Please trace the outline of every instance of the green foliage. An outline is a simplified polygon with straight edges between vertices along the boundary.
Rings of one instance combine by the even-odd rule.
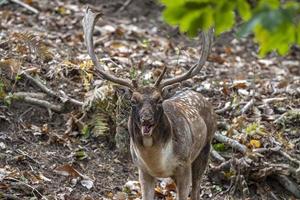
[[[252,135],[257,134],[264,135],[265,131],[263,126],[258,122],[254,122],[254,123],[249,124],[245,129],[246,134],[248,135]]]
[[[5,87],[4,83],[0,78],[0,100],[4,99],[4,98],[6,95],[5,91]]]
[[[90,129],[88,125],[84,125],[81,131],[81,133],[84,138],[88,138],[90,134]]]
[[[75,153],[75,155],[76,159],[80,160],[84,160],[84,159],[88,158],[88,156],[86,152],[82,149],[78,149]]]
[[[218,151],[222,152],[226,150],[225,145],[222,143],[215,143],[217,144],[213,144],[213,148],[217,151]]]
[[[137,77],[137,72],[136,68],[132,67],[131,67],[129,72],[130,76],[131,81],[132,80],[135,80]]]
[[[288,111],[278,119],[274,122],[280,127],[285,128],[299,129],[300,127],[300,110],[294,109],[296,110],[290,110]]]
[[[93,131],[95,135],[96,136],[100,136],[105,134],[109,129],[109,124],[107,123],[108,119],[108,117],[103,114],[101,115],[102,114],[98,114],[94,115],[94,120],[92,124],[93,124]]]
[[[276,51],[282,55],[287,53],[291,45],[296,44],[300,45],[300,20],[298,16],[300,13],[300,3],[294,0],[287,1],[281,4],[279,0],[258,0],[255,6],[251,6],[247,0],[160,0],[166,6],[163,14],[165,21],[172,25],[178,25],[181,32],[185,32],[190,36],[196,36],[199,30],[207,30],[212,27],[216,28],[214,32],[218,35],[225,31],[231,30],[237,23],[237,14],[241,18],[243,22],[238,32],[238,36],[242,37],[254,32],[255,40],[260,44],[260,55],[263,56],[272,51]]]

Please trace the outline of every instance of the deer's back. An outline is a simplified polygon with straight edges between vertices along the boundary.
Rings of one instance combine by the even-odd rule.
[[[216,116],[212,106],[201,94],[192,90],[187,90],[182,92],[167,100],[163,103],[163,107],[166,114],[171,122],[174,136],[174,143],[175,147],[174,150],[178,152],[182,159],[192,162],[197,156],[203,147],[212,140],[216,127]]]

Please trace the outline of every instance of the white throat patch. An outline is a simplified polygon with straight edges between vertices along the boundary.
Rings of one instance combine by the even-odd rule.
[[[146,147],[152,147],[153,143],[153,138],[150,136],[143,136],[143,145]]]

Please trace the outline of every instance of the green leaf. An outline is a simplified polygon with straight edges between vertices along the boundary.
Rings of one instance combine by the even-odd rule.
[[[266,7],[273,9],[277,9],[278,8],[280,4],[279,0],[260,0],[258,6],[259,8]]]
[[[189,16],[189,17],[182,21],[180,28],[181,28],[180,30],[188,33],[188,35],[192,37],[197,35],[200,29],[201,30],[208,30],[213,24],[213,19],[212,10],[211,8],[207,8],[203,10],[201,11],[203,12],[194,12],[193,15]]]
[[[79,160],[83,160],[87,158],[88,158],[88,156],[86,152],[82,149],[78,150],[75,152],[75,157]]]
[[[226,150],[225,145],[222,143],[215,143],[217,144],[213,144],[213,148],[217,151],[218,151],[222,152]]]
[[[246,0],[237,0],[236,5],[237,5],[237,9],[239,13],[239,14],[243,20],[248,20],[250,19],[252,14],[251,15],[251,11],[250,6]]]
[[[259,0],[257,5],[252,8],[247,0],[165,0],[160,1],[165,5],[164,18],[170,25],[178,25],[181,32],[186,32],[190,36],[196,36],[199,30],[207,29],[214,25],[216,35],[218,35],[225,31],[232,29],[236,22],[235,11],[239,13],[244,22],[237,32],[239,37],[247,36],[249,33],[254,32],[256,43],[257,41],[260,46],[259,56],[263,56],[272,51],[276,51],[282,55],[287,53],[291,45],[296,44],[300,44],[300,33],[299,26],[300,22],[298,17],[300,13],[300,2],[293,0],[282,2],[278,0]]]
[[[222,13],[216,12],[215,15],[215,30],[217,35],[221,34],[222,32],[227,31],[231,29],[235,22],[235,16],[233,11],[230,10]]]
[[[298,24],[296,28],[296,41],[299,46],[300,44],[300,24]]]
[[[88,138],[90,134],[90,130],[89,125],[84,125],[81,131],[81,133],[84,138]]]
[[[182,6],[180,6],[174,7],[176,6],[169,6],[171,7],[167,7],[163,12],[163,16],[166,21],[167,22],[172,25],[178,25],[180,21],[188,12],[189,11]]]

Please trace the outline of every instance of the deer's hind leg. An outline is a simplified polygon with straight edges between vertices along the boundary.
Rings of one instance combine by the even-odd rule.
[[[209,157],[211,145],[208,142],[204,148],[203,148],[198,156],[192,164],[192,188],[191,199],[194,200],[199,200],[200,198],[200,183],[202,175],[204,172],[206,168]]]

